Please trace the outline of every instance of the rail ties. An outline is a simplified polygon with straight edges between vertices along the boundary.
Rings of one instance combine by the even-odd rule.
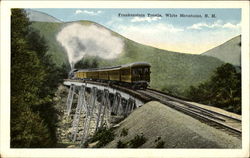
[[[156,100],[164,104],[184,113],[203,121],[204,121],[210,125],[214,126],[214,127],[228,131],[229,133],[240,137],[242,132],[241,119],[237,118],[212,110],[198,106],[186,101],[170,96],[167,94],[163,92],[152,89],[147,89],[145,90],[137,90],[137,91],[153,100]]]

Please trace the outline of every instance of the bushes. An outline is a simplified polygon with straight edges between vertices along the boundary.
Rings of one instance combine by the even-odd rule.
[[[117,142],[117,148],[127,148],[127,143],[125,143],[120,140]]]
[[[120,135],[121,137],[129,135],[128,134],[128,129],[127,128],[123,128]]]
[[[98,148],[103,147],[109,143],[114,140],[115,136],[114,132],[114,128],[109,129],[105,128],[104,128],[102,129],[101,129],[89,140],[87,144],[85,144],[85,148],[86,146],[87,148],[89,143],[93,143],[93,145],[95,141],[96,145],[92,147],[96,147]],[[144,144],[146,143],[148,139],[145,137],[143,133],[135,135],[132,139],[126,139],[126,141],[120,139],[116,144],[116,147],[119,148],[139,148]],[[159,135],[155,140],[154,142],[155,146],[154,144],[152,147],[159,148],[164,148],[165,143],[161,138]],[[120,131],[119,137],[124,137],[128,135],[128,129],[124,128],[122,128],[121,133]]]
[[[194,101],[202,103],[209,105],[212,105],[226,110],[239,114],[241,114],[241,73],[237,72],[235,67],[232,65],[227,63],[217,68],[214,74],[210,80],[206,82],[201,84],[197,87],[195,87],[191,86],[188,92],[188,98],[192,99]]]
[[[145,143],[147,139],[145,138],[143,134],[141,135],[136,135],[131,141],[130,139],[129,146],[132,148],[137,148],[144,144]]]
[[[156,146],[156,148],[164,148],[165,142],[163,141],[159,141]]]
[[[122,142],[120,139],[117,143],[117,148],[138,148],[144,144],[147,140],[144,136],[143,134],[139,135],[136,135],[134,138],[127,142]]]
[[[101,128],[103,129],[99,129],[93,137],[91,138],[89,142],[94,142],[98,141],[98,142],[95,147],[99,148],[104,146],[113,140],[114,140],[115,135],[114,133],[114,129],[112,128],[109,129],[105,128]]]

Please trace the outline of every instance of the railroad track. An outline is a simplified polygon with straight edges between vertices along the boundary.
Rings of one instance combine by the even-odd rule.
[[[232,135],[241,136],[242,128],[241,123],[241,119],[234,117],[226,115],[225,114],[214,111],[204,108],[195,105],[189,102],[170,96],[167,94],[163,92],[151,89],[148,89],[144,90],[137,90],[137,91],[153,100],[156,100],[162,103],[175,109],[205,122],[210,125],[228,132]]]

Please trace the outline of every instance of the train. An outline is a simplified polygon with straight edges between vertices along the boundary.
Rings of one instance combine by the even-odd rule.
[[[80,80],[88,80],[102,82],[106,82],[110,84],[116,84],[128,87],[135,89],[145,89],[149,86],[150,80],[150,75],[151,71],[150,70],[151,66],[149,63],[145,62],[137,62],[133,63],[129,63],[129,64],[110,67],[99,68],[83,69],[76,69],[72,70],[69,74],[69,78],[71,79]]]

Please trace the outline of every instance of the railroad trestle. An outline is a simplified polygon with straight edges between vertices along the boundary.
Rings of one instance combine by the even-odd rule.
[[[69,90],[66,105],[66,115],[69,116],[73,114],[73,118],[71,134],[70,138],[74,142],[80,139],[80,146],[82,147],[85,142],[90,138],[90,136],[97,132],[100,128],[104,127],[109,128],[111,127],[111,116],[120,116],[125,117],[131,113],[134,109],[143,105],[143,101],[140,100],[132,95],[122,91],[112,88],[108,86],[101,85],[97,85],[85,82],[81,82],[65,81],[63,85],[69,86]],[[80,135],[78,127],[82,122],[83,128]],[[83,121],[84,122],[80,121],[80,117],[83,117]],[[72,105],[76,102],[76,106]]]

